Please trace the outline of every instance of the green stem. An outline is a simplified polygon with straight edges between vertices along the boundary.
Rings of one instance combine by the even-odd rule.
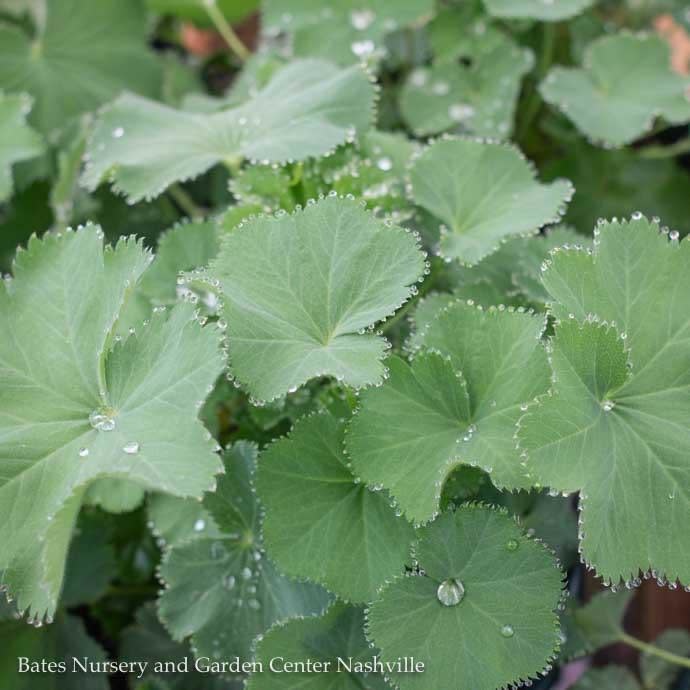
[[[638,153],[641,158],[650,159],[657,159],[672,158],[683,154],[690,153],[690,139],[685,139],[668,146],[651,146],[640,149]]]
[[[552,63],[554,57],[555,43],[557,27],[556,23],[550,22],[544,23],[542,47],[539,60],[536,71],[536,83],[528,101],[524,109],[524,114],[519,133],[518,139],[524,138],[527,134],[534,120],[540,111],[542,103],[542,99],[538,88],[539,82],[543,79]]]
[[[646,643],[626,633],[622,633],[620,639],[623,642],[637,649],[642,652],[658,657],[670,663],[690,669],[690,658],[680,656],[672,653],[648,643]]]
[[[194,202],[192,198],[182,186],[178,184],[173,184],[168,188],[168,192],[175,202],[191,219],[196,220],[202,219],[205,215],[204,210]]]
[[[223,14],[216,4],[216,0],[201,0],[209,17],[217,30],[230,48],[243,63],[251,56],[251,53],[242,42],[225,18]]]

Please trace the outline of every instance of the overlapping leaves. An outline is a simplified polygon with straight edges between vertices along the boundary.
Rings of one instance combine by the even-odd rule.
[[[574,190],[568,182],[559,180],[547,185],[538,183],[531,165],[517,149],[501,144],[480,142],[467,139],[448,138],[435,142],[414,162],[410,174],[413,200],[443,222],[439,253],[444,257],[472,264],[496,250],[499,244],[512,235],[535,233],[540,227],[558,220],[560,212]]]
[[[217,163],[248,158],[268,163],[302,159],[325,154],[370,126],[375,89],[360,67],[341,69],[321,60],[304,60],[291,63],[277,72],[266,87],[240,106],[211,113],[198,113],[179,110],[129,94],[121,96],[102,113],[97,123],[88,148],[88,162],[83,178],[84,185],[92,189],[108,177],[131,201],[156,196],[175,181],[196,177]]]
[[[592,254],[571,249],[556,252],[544,276],[544,285],[557,303],[554,313],[561,319],[553,341],[552,364],[555,379],[552,393],[522,419],[519,442],[528,455],[529,471],[544,484],[565,492],[581,491],[581,553],[607,581],[636,580],[640,571],[655,570],[660,578],[690,584],[690,547],[684,527],[690,519],[690,434],[688,398],[690,383],[690,303],[689,242],[662,234],[657,225],[641,218],[626,222],[611,222],[598,228],[597,246]]]
[[[30,119],[31,124],[45,133],[64,127],[74,115],[93,110],[126,90],[154,97],[159,90],[160,68],[153,54],[146,47],[146,22],[142,4],[136,0],[100,0],[96,2],[82,2],[78,0],[50,0],[46,5],[47,13],[45,24],[34,39],[17,26],[0,25],[0,88],[9,91],[25,91],[33,96],[35,103]]]
[[[269,553],[284,572],[320,582],[346,600],[368,602],[385,581],[401,573],[409,559],[414,530],[406,521],[395,515],[385,496],[370,491],[353,475],[343,451],[344,422],[339,422],[329,415],[321,414],[298,422],[290,436],[275,443],[262,455],[257,483],[259,493],[266,510],[264,535]]]
[[[196,415],[195,408],[222,369],[215,330],[200,328],[189,305],[179,305],[168,314],[155,313],[146,329],[120,343],[114,343],[113,333],[119,314],[150,258],[138,242],[129,239],[103,250],[102,235],[91,225],[81,230],[30,242],[27,251],[17,254],[13,279],[0,285],[0,318],[5,326],[0,334],[0,459],[2,467],[0,490],[0,569],[3,583],[17,599],[19,608],[39,619],[54,612],[63,574],[66,550],[86,486],[100,476],[123,478],[179,496],[198,496],[211,485],[220,465]]]
[[[294,617],[320,613],[329,605],[329,595],[320,587],[290,580],[280,573],[264,554],[259,531],[260,507],[254,496],[252,483],[257,451],[250,443],[238,442],[225,455],[225,474],[219,481],[216,491],[205,496],[204,504],[221,533],[216,537],[199,530],[197,537],[172,547],[161,566],[160,575],[166,586],[159,601],[160,618],[177,641],[191,636],[192,646],[199,655],[211,657],[218,655],[227,660],[238,658],[244,661],[251,659],[253,642],[275,623]],[[228,625],[228,612],[232,612],[232,626]]]
[[[412,286],[424,271],[424,257],[411,233],[383,224],[352,201],[331,196],[291,215],[283,214],[251,220],[226,237],[219,255],[209,268],[210,275],[219,282],[224,297],[223,316],[226,322],[232,374],[259,400],[271,400],[318,376],[333,376],[353,387],[380,382],[385,370],[381,360],[388,344],[382,337],[364,331],[392,313],[411,295]]]
[[[361,407],[353,421],[346,442],[355,470],[369,485],[386,487],[410,521],[426,522],[437,513],[443,482],[458,464],[475,464],[489,472],[496,485],[513,489],[530,485],[515,447],[514,428],[524,402],[548,390],[549,376],[546,354],[539,342],[545,319],[524,313],[501,311],[485,312],[458,301],[434,318],[420,337],[419,344],[426,350],[416,356],[410,365],[397,357],[390,360],[390,379],[381,387],[361,394]]]
[[[425,664],[424,674],[392,673],[392,678],[402,690],[435,690],[439,688],[471,688],[475,690],[494,690],[536,676],[548,663],[558,643],[558,621],[555,611],[560,600],[561,576],[552,554],[540,544],[526,537],[514,521],[502,511],[469,504],[452,513],[445,513],[422,531],[417,553],[422,574],[401,578],[385,587],[369,611],[369,636],[380,649],[384,662],[408,655]]]

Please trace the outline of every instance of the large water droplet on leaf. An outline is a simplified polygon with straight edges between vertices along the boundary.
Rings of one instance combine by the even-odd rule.
[[[114,430],[116,425],[114,417],[107,411],[103,409],[99,409],[91,412],[89,416],[89,422],[92,427],[98,431],[107,432]]]
[[[465,595],[465,589],[463,584],[458,579],[450,579],[446,580],[439,585],[437,592],[437,597],[440,603],[449,607],[458,605],[463,599]]]

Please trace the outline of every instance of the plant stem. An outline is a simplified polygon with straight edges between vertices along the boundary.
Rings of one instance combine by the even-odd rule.
[[[623,642],[641,651],[658,657],[670,663],[690,669],[690,658],[680,656],[672,653],[648,643],[646,643],[626,633],[622,633],[620,639]]]
[[[251,53],[242,42],[225,18],[223,14],[216,4],[216,0],[201,0],[209,17],[213,23],[216,29],[221,35],[229,47],[241,62],[245,62],[251,55]]]
[[[191,196],[178,184],[174,184],[169,187],[168,192],[175,202],[191,219],[196,220],[203,218],[205,214],[203,209],[195,203]]]
[[[639,157],[647,159],[657,159],[672,158],[683,154],[690,153],[690,139],[685,139],[668,146],[652,146],[639,149]]]
[[[542,47],[536,71],[536,83],[529,99],[524,109],[525,114],[522,121],[519,133],[518,140],[526,136],[533,121],[539,112],[542,102],[538,87],[538,83],[546,74],[550,66],[553,61],[556,35],[556,24],[551,22],[544,23]]]

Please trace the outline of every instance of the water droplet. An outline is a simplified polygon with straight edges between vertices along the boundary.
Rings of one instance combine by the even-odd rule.
[[[241,575],[244,580],[248,580],[251,579],[252,575],[252,571],[249,567],[245,567],[241,572]]]
[[[354,54],[358,57],[362,58],[367,57],[373,53],[375,49],[375,45],[373,41],[366,39],[368,40],[356,41],[351,44],[351,49]]]
[[[514,630],[512,626],[510,625],[504,625],[501,629],[501,635],[506,638],[511,638],[514,634]]]
[[[369,9],[364,9],[360,10],[356,10],[352,11],[350,17],[352,26],[357,30],[362,31],[367,29],[374,21],[376,17],[375,13]]]
[[[129,442],[123,446],[123,452],[129,455],[133,455],[138,453],[140,449],[140,445],[137,441]]]
[[[378,160],[376,165],[379,169],[385,172],[390,171],[393,166],[392,160],[388,157],[383,157]]]
[[[88,457],[89,455],[89,449],[85,447],[83,447],[79,449],[78,453],[79,457],[84,458]]]
[[[236,578],[232,575],[225,575],[222,581],[224,587],[229,590],[233,589],[236,583]]]
[[[437,81],[432,86],[432,92],[436,95],[442,96],[448,94],[450,90],[448,83],[441,81]]]
[[[465,589],[463,584],[459,580],[451,578],[446,580],[439,585],[437,592],[437,598],[442,605],[449,607],[458,605],[463,599],[465,595]]]
[[[199,532],[203,531],[204,530],[206,525],[205,520],[201,519],[197,519],[195,523],[194,524],[194,531]]]
[[[461,103],[456,103],[449,106],[448,113],[451,119],[457,122],[462,122],[474,116],[475,110],[472,106]]]
[[[418,88],[425,86],[427,79],[427,72],[422,69],[415,69],[410,76],[410,81],[412,85]]]
[[[609,412],[614,408],[615,404],[613,401],[606,400],[602,402],[602,408],[605,412]]]
[[[250,608],[254,610],[258,610],[262,607],[257,599],[250,599],[248,602],[249,609]]]
[[[507,550],[511,551],[515,551],[519,548],[519,544],[518,540],[514,539],[510,539],[506,544],[506,546]]]
[[[124,128],[122,127],[116,127],[112,132],[112,137],[116,139],[117,139],[121,138],[124,134]]]
[[[114,417],[106,411],[99,409],[91,412],[89,416],[89,422],[92,427],[98,431],[107,432],[114,430],[116,425]]]

